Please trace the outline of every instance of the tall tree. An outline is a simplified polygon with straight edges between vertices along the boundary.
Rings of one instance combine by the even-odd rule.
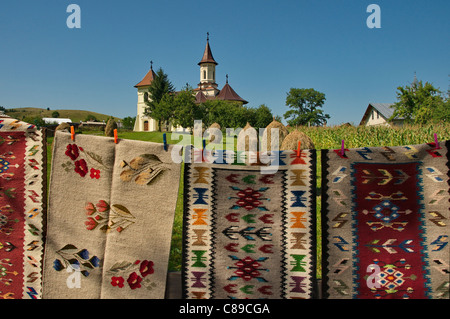
[[[201,119],[202,115],[199,113],[199,109],[195,102],[195,97],[191,88],[187,86],[184,90],[178,92],[173,101],[174,105],[174,109],[173,124],[176,126],[180,126],[184,128],[188,128],[192,131],[194,124],[194,120]]]
[[[175,91],[173,84],[169,81],[168,76],[161,67],[155,74],[156,75],[151,84],[148,90],[149,91],[148,98],[145,102],[147,106],[145,111],[145,115],[149,116],[158,121],[159,131],[161,131],[161,125],[162,121],[165,121],[170,110],[163,110],[167,105],[167,96],[165,103],[160,103],[165,95],[172,93]]]
[[[445,100],[440,90],[436,88],[430,83],[426,82],[425,84],[415,78],[414,82],[410,86],[398,87],[397,90],[397,102],[392,107],[395,109],[390,121],[397,117],[404,118],[407,123],[424,124],[430,122],[450,121],[450,112],[448,108],[449,103],[448,98]]]
[[[307,89],[291,88],[286,97],[286,104],[290,109],[284,114],[284,118],[287,119],[288,124],[292,126],[301,125],[310,125],[317,126],[325,124],[330,117],[329,115],[324,113],[322,109],[321,109],[326,99],[324,93],[315,90],[311,88]]]
[[[264,104],[262,104],[257,108],[256,108],[254,116],[255,120],[253,127],[256,129],[260,128],[264,128],[268,126],[273,120],[273,115],[269,107]]]

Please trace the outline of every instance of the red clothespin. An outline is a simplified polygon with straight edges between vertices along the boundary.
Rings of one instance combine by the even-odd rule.
[[[75,137],[75,135],[74,126],[71,126],[71,140],[74,141]]]
[[[117,129],[114,129],[114,143],[117,144],[118,142],[118,138]]]
[[[300,157],[301,151],[301,141],[298,141],[297,153],[297,157]]]

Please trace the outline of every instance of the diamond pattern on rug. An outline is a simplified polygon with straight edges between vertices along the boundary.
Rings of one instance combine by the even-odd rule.
[[[42,256],[44,248],[44,236],[46,213],[46,167],[45,163],[46,151],[45,131],[37,128],[36,126],[3,116],[0,120],[0,267],[0,298],[7,299],[40,299],[42,292]]]
[[[296,161],[296,156],[288,156],[296,153],[284,151],[279,158],[289,158],[281,161],[278,171],[270,174],[262,174],[260,165],[243,165],[199,163],[185,164],[185,192],[183,267],[183,288],[184,298],[193,299],[205,299],[312,298],[314,294],[315,261],[315,151],[302,151],[302,161]]]
[[[438,146],[433,143],[412,146],[364,148],[346,150],[344,156],[335,150],[322,150],[322,215],[323,237],[323,295],[328,298],[412,299],[449,298],[449,267],[450,261],[448,241],[450,235],[449,210],[449,142],[441,142]]]

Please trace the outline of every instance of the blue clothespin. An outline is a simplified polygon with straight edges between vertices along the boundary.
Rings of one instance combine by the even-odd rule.
[[[168,147],[166,135],[166,133],[163,133],[163,140],[164,146],[164,150],[167,151]]]

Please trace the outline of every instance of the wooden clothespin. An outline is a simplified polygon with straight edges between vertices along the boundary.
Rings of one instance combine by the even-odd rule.
[[[75,135],[74,126],[71,126],[71,140],[74,141],[75,137]]]
[[[297,157],[300,157],[301,151],[301,141],[298,141],[297,152]]]
[[[114,143],[117,144],[118,142],[118,136],[117,129],[114,129]]]
[[[164,149],[166,152],[168,149],[167,140],[166,133],[163,133],[163,137]]]

